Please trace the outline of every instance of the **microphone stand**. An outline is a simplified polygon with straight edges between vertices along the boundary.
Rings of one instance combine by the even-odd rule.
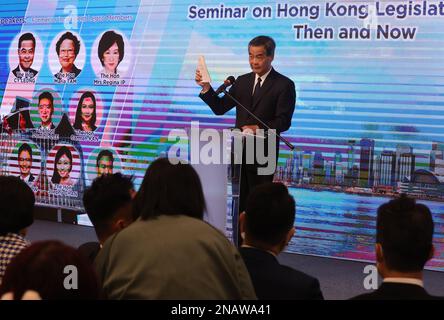
[[[276,132],[276,130],[271,129],[269,126],[260,119],[235,98],[225,89],[224,88],[222,92],[235,102],[237,105],[247,112],[252,116],[269,131],[271,131],[278,139],[286,144],[290,149],[292,152],[295,148],[294,145],[293,145],[287,140],[281,136]]]
[[[255,119],[266,128],[269,132],[273,132],[273,133],[279,140],[283,142],[289,147],[292,152],[295,148],[290,142],[281,136],[275,131],[277,130],[272,130],[269,126],[260,119],[253,113],[249,110],[241,103],[235,98],[224,88],[222,92],[235,102],[237,105],[247,112]],[[238,218],[239,220],[238,214],[233,214],[232,220],[233,230],[233,242],[237,245],[235,246],[240,246],[239,231],[239,223]],[[240,202],[240,198],[239,196],[239,200]]]

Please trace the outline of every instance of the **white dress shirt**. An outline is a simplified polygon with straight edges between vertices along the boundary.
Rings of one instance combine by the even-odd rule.
[[[255,82],[254,82],[252,94],[254,94],[254,89],[257,83],[259,78],[261,78],[261,82],[260,87],[262,87],[266,79],[270,72],[271,72],[272,68],[270,68],[270,70],[266,73],[264,75],[260,76],[257,74],[255,74]]]
[[[423,282],[422,280],[415,278],[402,278],[392,277],[388,277],[383,280],[383,283],[397,283],[408,284],[417,285],[423,287],[424,287]]]

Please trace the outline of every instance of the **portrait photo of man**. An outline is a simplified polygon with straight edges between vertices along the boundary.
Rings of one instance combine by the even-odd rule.
[[[111,151],[105,149],[100,151],[97,157],[96,164],[97,172],[97,176],[100,176],[108,174],[113,174],[114,158],[114,157]]]
[[[17,67],[11,71],[16,78],[24,79],[24,78],[28,79],[32,79],[37,75],[38,71],[32,68],[31,67],[34,61],[34,57],[36,44],[36,40],[32,33],[25,33],[20,36],[18,43],[18,49],[17,51],[19,59],[19,63]]]
[[[49,129],[55,129],[55,125],[53,123],[52,118],[54,111],[54,99],[51,93],[47,91],[45,91],[39,95],[38,102],[38,108],[39,116],[41,121],[40,128]]]
[[[31,172],[33,159],[32,156],[32,149],[29,144],[25,143],[24,143],[19,147],[18,152],[18,165],[20,173],[19,176],[20,179],[26,182],[33,182],[35,179]]]

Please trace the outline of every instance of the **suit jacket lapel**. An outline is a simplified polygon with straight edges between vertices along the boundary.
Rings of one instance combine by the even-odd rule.
[[[275,70],[272,68],[265,81],[261,87],[259,94],[259,95],[256,100],[252,102],[252,110],[254,110],[265,93],[270,90],[274,83],[275,74]],[[253,84],[254,86],[254,81],[255,79],[253,76]]]

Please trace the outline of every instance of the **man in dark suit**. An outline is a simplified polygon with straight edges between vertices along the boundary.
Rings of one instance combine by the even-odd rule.
[[[423,268],[427,261],[433,257],[434,252],[433,239],[434,225],[430,209],[425,205],[416,203],[414,199],[409,198],[404,194],[398,199],[392,200],[380,206],[377,213],[376,236],[376,258],[378,271],[383,278],[383,283],[376,291],[358,296],[352,300],[395,300],[408,299],[421,300],[440,299],[427,293],[423,286]]]
[[[30,33],[25,33],[20,36],[18,43],[18,48],[19,64],[16,68],[12,70],[12,72],[16,78],[25,79],[33,79],[37,74],[39,72],[31,68],[34,58],[35,49],[36,43],[35,37]]]
[[[293,198],[288,192],[286,186],[280,183],[265,183],[255,188],[248,197],[246,211],[241,214],[240,219],[241,232],[244,238],[243,244],[239,250],[249,271],[258,299],[282,299],[291,300],[295,299],[322,300],[323,296],[317,279],[302,272],[280,264],[277,259],[278,254],[283,251],[295,233],[294,223],[295,217],[295,202]]]
[[[54,100],[53,96],[50,92],[46,91],[44,91],[39,95],[38,102],[38,110],[41,121],[41,123],[40,128],[45,129],[55,129],[55,125],[53,124],[52,119],[54,112]]]
[[[36,179],[35,178],[31,172],[33,159],[32,156],[32,149],[29,144],[25,143],[24,143],[19,147],[18,152],[18,164],[20,172],[19,177],[22,180],[26,182],[32,182]]]
[[[135,195],[134,186],[131,178],[125,176],[120,173],[114,174],[104,174],[94,180],[92,184],[85,192],[83,198],[84,207],[95,229],[99,242],[89,242],[81,245],[77,250],[92,262],[93,262],[104,242],[112,235],[116,232],[126,227],[133,222],[132,209],[132,200]]]
[[[244,106],[279,134],[289,129],[291,125],[291,121],[295,106],[296,95],[294,82],[290,79],[275,71],[272,65],[276,45],[273,39],[267,36],[258,36],[251,40],[248,46],[249,61],[252,72],[240,76],[228,92]],[[246,131],[251,131],[255,133],[257,129],[265,129],[265,127],[241,107],[237,105],[231,98],[226,95],[220,98],[208,83],[202,82],[202,75],[196,70],[196,81],[202,88],[200,97],[212,110],[217,115],[222,115],[236,106],[236,127]],[[261,175],[257,173],[260,166],[254,156],[254,163],[246,163],[244,158],[241,173],[241,183],[239,213],[245,209],[245,205],[248,194],[254,187],[260,184],[273,181],[274,170],[272,174]],[[277,163],[279,145],[279,141],[276,141],[276,150],[269,150],[265,149],[265,153],[277,151],[272,161],[274,169]],[[269,134],[267,139],[276,139],[275,135]]]

